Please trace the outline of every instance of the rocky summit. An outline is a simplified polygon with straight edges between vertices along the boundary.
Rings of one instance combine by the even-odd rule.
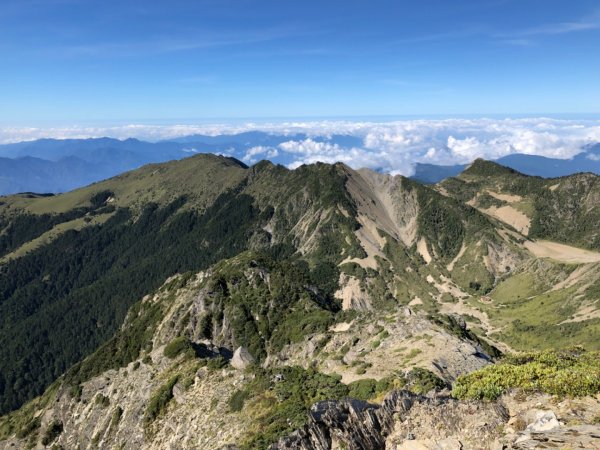
[[[151,165],[62,195],[15,194],[0,199],[0,448],[106,449],[467,449],[600,448],[600,183],[597,175],[581,174],[549,179],[528,176],[491,162],[477,160],[457,176],[429,186],[403,177],[321,163],[290,169],[264,161],[250,167],[232,158],[203,154],[179,161]]]

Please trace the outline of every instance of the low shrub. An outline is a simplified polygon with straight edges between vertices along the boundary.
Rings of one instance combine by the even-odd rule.
[[[248,392],[244,390],[238,390],[233,393],[229,399],[228,403],[229,407],[232,412],[238,412],[243,409],[244,403],[248,396]]]
[[[193,352],[192,346],[189,340],[182,336],[180,336],[175,338],[170,342],[166,345],[163,351],[164,356],[173,359],[183,353]]]
[[[227,366],[228,365],[228,361],[224,357],[219,355],[213,358],[208,358],[206,363],[206,367],[210,370],[212,371],[219,370]]]
[[[406,376],[406,383],[403,389],[406,389],[417,394],[425,394],[433,390],[439,390],[446,387],[446,383],[429,370],[421,367],[414,367]]]
[[[18,430],[17,434],[16,434],[18,438],[23,439],[31,434],[35,432],[39,429],[41,424],[40,417],[35,417],[37,418],[34,418],[29,422],[25,424],[22,428]]]
[[[541,392],[564,397],[577,397],[596,394],[600,392],[600,352],[587,352],[580,348],[559,351],[551,350],[540,352],[528,353],[506,357],[498,364],[488,366],[480,370],[458,378],[452,392],[454,397],[461,399],[485,399],[492,400],[497,398],[510,389],[518,388],[526,391]]]
[[[160,387],[153,395],[150,399],[146,410],[144,419],[147,425],[148,424],[154,421],[157,417],[163,413],[171,399],[173,398],[173,388],[179,379],[178,375],[172,378],[165,384]]]
[[[110,403],[110,401],[109,397],[102,395],[104,394],[98,393],[95,398],[95,404],[100,406],[104,408],[104,407],[108,407]]]
[[[375,395],[376,391],[377,381],[373,379],[368,378],[368,379],[357,380],[349,384],[348,387],[349,391],[348,394],[349,397],[363,400],[367,400],[371,398]]]
[[[47,446],[51,443],[61,434],[63,430],[63,426],[62,422],[58,421],[54,421],[49,424],[43,437],[41,441],[42,444]]]
[[[245,389],[246,394],[234,394],[230,400],[230,408],[233,397],[237,403],[243,398],[248,404],[247,408],[254,408],[260,412],[257,426],[249,432],[241,446],[242,449],[266,449],[280,437],[302,426],[306,422],[308,409],[317,401],[341,399],[348,396],[348,387],[342,383],[340,375],[327,375],[311,369],[307,370],[300,367],[284,367],[270,370],[255,369],[255,378]]]

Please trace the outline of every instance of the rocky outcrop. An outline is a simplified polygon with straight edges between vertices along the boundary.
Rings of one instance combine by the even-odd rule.
[[[271,450],[328,450],[334,448],[344,448],[350,450],[370,449],[375,450],[394,448],[413,448],[408,442],[431,437],[434,429],[439,434],[440,438],[448,442],[486,442],[492,443],[496,440],[499,427],[508,420],[508,414],[501,406],[494,404],[460,402],[446,396],[430,398],[414,394],[407,391],[394,391],[388,394],[381,405],[375,405],[356,400],[332,401],[319,402],[310,409],[308,424],[271,446]],[[417,418],[429,417],[432,422],[431,427],[427,430],[420,428]]]
[[[270,446],[270,450],[327,450],[336,449],[359,450],[457,450],[482,449],[493,450],[552,448],[597,449],[600,441],[600,426],[575,422],[571,424],[559,421],[554,411],[531,408],[532,402],[538,404],[544,397],[534,396],[529,400],[515,402],[515,395],[506,396],[499,402],[458,401],[443,393],[431,397],[421,396],[405,391],[394,391],[388,394],[380,406],[357,400],[329,401],[319,402],[310,409],[308,424]],[[600,403],[588,397],[578,402],[570,401],[556,405],[558,414],[570,414],[582,407],[588,408],[580,419],[590,422],[588,415],[597,414]],[[513,431],[516,416],[522,424],[521,431]]]
[[[576,426],[556,428],[551,430],[540,432],[525,433],[515,440],[515,442],[508,448],[517,449],[561,448],[568,449],[596,449],[600,448],[600,427],[589,425],[579,425]]]
[[[394,391],[386,397],[382,405],[375,405],[362,401],[349,399],[341,401],[323,401],[315,404],[310,410],[308,424],[271,446],[271,450],[301,449],[306,450],[327,450],[333,448],[345,448],[349,450],[371,449],[376,450],[385,448],[385,438],[392,428],[395,415],[403,416],[412,406],[415,401],[422,401],[423,398],[407,391]]]
[[[247,348],[241,346],[236,349],[230,362],[233,367],[239,370],[243,370],[255,363],[255,359],[250,353]]]

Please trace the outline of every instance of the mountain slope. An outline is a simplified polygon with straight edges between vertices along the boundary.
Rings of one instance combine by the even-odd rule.
[[[232,159],[202,154],[183,161],[151,166],[70,193],[51,197],[17,196],[5,198],[1,207],[4,263],[0,277],[2,319],[1,324],[3,410],[13,408],[40,391],[75,361],[79,360],[112,335],[133,303],[175,273],[201,269],[248,249],[267,251],[277,258],[288,258],[296,252],[310,265],[310,278],[325,300],[335,295],[347,306],[353,304],[357,286],[364,284],[363,307],[373,307],[373,303],[406,304],[418,297],[432,311],[437,308],[433,296],[424,294],[433,288],[423,275],[417,275],[425,254],[437,261],[427,269],[433,276],[458,254],[465,236],[482,233],[494,240],[500,239],[483,215],[469,207],[449,200],[432,190],[399,178],[392,182],[392,195],[398,196],[404,188],[416,207],[404,218],[414,226],[415,240],[407,241],[389,227],[390,240],[378,231],[380,217],[361,226],[362,214],[349,186],[363,176],[342,165],[315,164],[292,171],[265,162],[249,168]],[[357,276],[351,263],[338,268],[338,264],[371,256],[360,242],[360,228],[377,234],[378,252],[389,267],[389,275],[381,279],[376,272]],[[455,274],[469,266],[474,277],[456,276],[462,289],[488,289],[495,278],[470,239],[473,261],[455,264]],[[381,297],[381,290],[390,285],[394,294]],[[39,362],[40,355],[53,366]],[[413,273],[404,271],[407,264]]]
[[[402,177],[320,163],[291,170],[264,161],[250,168],[234,159],[211,155],[198,155],[185,160],[148,166],[82,189],[57,196],[21,195],[1,198],[0,343],[0,384],[3,412],[22,407],[0,420],[0,438],[19,444],[56,441],[67,448],[80,441],[86,449],[101,445],[159,448],[179,440],[212,448],[235,442],[243,448],[265,448],[306,422],[308,408],[316,401],[344,398],[378,399],[397,386],[424,391],[449,385],[462,375],[490,364],[504,351],[537,349],[583,343],[597,349],[600,254],[592,250],[574,255],[568,263],[541,255],[540,249],[572,251],[569,245],[530,239],[534,217],[540,222],[552,207],[568,200],[574,209],[559,216],[560,231],[594,243],[592,229],[579,226],[580,218],[594,217],[596,180],[589,174],[553,180],[529,177],[499,165],[478,160],[460,176],[432,187]],[[231,425],[228,433],[211,433],[224,416]],[[229,365],[250,365],[256,364],[246,375],[234,371]],[[561,236],[552,230],[544,238]]]
[[[564,345],[584,345],[589,348],[596,348],[596,338],[600,328],[600,296],[597,287],[600,282],[597,221],[600,217],[598,176],[591,174],[580,174],[554,179],[545,179],[527,176],[494,163],[477,160],[458,177],[448,179],[438,185],[439,191],[465,202],[507,227],[502,234],[531,253],[536,259],[513,268],[510,277],[503,277],[489,294],[478,301],[469,301],[471,307],[485,313],[489,319],[488,336],[520,350],[547,348],[560,342]]]
[[[544,238],[591,249],[600,249],[600,235],[596,225],[600,217],[600,177],[593,174],[578,174],[563,178],[547,179],[527,176],[494,163],[481,160],[477,160],[457,178],[448,179],[440,184],[441,189],[456,198],[485,210],[527,236],[538,239]]]
[[[6,261],[0,274],[2,328],[1,333],[3,409],[12,408],[38,392],[67,368],[112,335],[132,303],[175,273],[201,269],[249,248],[266,248],[284,255],[300,247],[323,279],[319,283],[330,286],[326,275],[336,271],[335,262],[344,250],[350,256],[356,245],[336,236],[356,226],[352,219],[332,213],[338,203],[350,211],[351,205],[343,191],[343,179],[333,166],[320,165],[292,172],[267,164],[250,169],[227,158],[201,155],[188,161],[159,166],[151,166],[106,182],[61,196],[28,198],[22,196],[5,199],[2,211]],[[56,233],[46,240],[38,239],[51,231]],[[281,190],[265,191],[267,186],[280,186]],[[38,358],[54,362],[51,366],[39,362]],[[50,211],[66,211],[60,215],[39,212]],[[102,215],[103,221],[92,221]]]
[[[389,369],[377,372],[380,392],[407,381],[397,370],[417,363],[427,365],[436,361],[448,379],[490,363],[477,342],[463,341],[442,326],[419,317],[405,317],[403,312],[392,313],[395,320],[381,321],[382,325],[372,328],[366,323],[367,315],[355,318],[345,331],[331,331],[335,318],[323,305],[315,290],[306,288],[308,275],[298,260],[294,268],[249,251],[200,273],[173,277],[156,292],[146,297],[128,315],[128,319],[116,336],[53,385],[44,396],[0,422],[0,432],[35,441],[43,439],[53,423],[61,423],[60,444],[67,448],[77,444],[87,448],[106,446],[161,448],[173,443],[189,447],[218,448],[222,445],[236,443],[243,448],[265,448],[305,421],[304,412],[314,401],[344,397],[348,395],[371,395],[368,389],[361,394],[361,382],[343,384],[330,365],[334,360],[325,354],[334,352],[343,356],[349,366],[348,383],[354,378],[372,380],[367,357],[378,359],[388,353]],[[230,358],[227,352],[239,345],[246,345],[258,359],[268,349],[269,356],[264,370],[256,367],[246,374],[232,369],[222,357]],[[423,341],[422,352],[395,352],[412,333]],[[426,372],[419,372],[427,378],[413,383],[441,382]],[[225,419],[228,426],[215,434],[215,422]],[[447,347],[458,348],[455,356],[446,354]],[[169,394],[165,401],[158,401],[163,390]],[[41,408],[44,412],[36,422],[35,416]],[[425,342],[440,342],[431,349]],[[376,348],[372,345],[376,338],[382,343]],[[308,345],[303,339],[307,334],[311,339]]]

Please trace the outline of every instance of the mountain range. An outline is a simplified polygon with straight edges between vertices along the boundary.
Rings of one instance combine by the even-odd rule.
[[[254,148],[263,148],[262,157],[270,148],[269,159],[276,164],[288,165],[293,162],[293,155],[281,150],[280,144],[290,141],[303,141],[309,137],[304,134],[273,134],[255,131],[231,135],[208,136],[204,135],[193,135],[160,142],[146,142],[131,138],[124,140],[108,138],[82,139],[42,139],[34,141],[0,145],[0,195],[23,192],[56,193],[65,192],[112,177],[147,164],[182,159],[197,153],[215,153],[233,157],[250,165],[258,157],[247,152]],[[600,145],[585,147],[581,153],[570,159],[554,159],[534,155],[514,154],[500,158],[496,162],[529,175],[548,177],[564,176],[580,172],[600,173]],[[442,166],[417,162],[412,178],[422,182],[434,184],[448,177],[459,175],[467,165]],[[334,135],[327,137],[310,137],[313,141],[346,148],[361,147],[364,143],[357,137],[345,135]]]
[[[182,160],[148,165],[61,195],[25,193],[0,197],[0,414],[0,448],[203,448],[207,449],[446,448],[532,448],[555,437],[567,447],[576,442],[593,442],[599,434],[600,351],[600,178],[591,172],[551,178],[532,177],[494,162],[476,160],[456,176],[428,185],[405,177],[353,169],[341,163],[304,165],[294,170],[266,160],[250,166],[228,156],[198,154]],[[155,154],[181,151],[177,143],[158,143]],[[65,158],[70,150],[51,140],[54,157]],[[122,141],[138,156],[139,141]],[[11,155],[27,150],[19,143]],[[550,394],[570,401],[552,401]]]

